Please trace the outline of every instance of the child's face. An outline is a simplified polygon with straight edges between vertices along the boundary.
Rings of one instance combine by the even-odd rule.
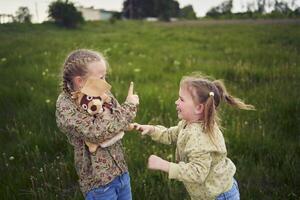
[[[98,62],[93,62],[88,64],[87,66],[88,70],[87,78],[94,78],[101,79],[105,80],[106,76],[107,70],[105,63],[101,61],[96,61]]]
[[[192,97],[190,93],[187,89],[186,87],[180,87],[179,92],[179,97],[176,101],[175,103],[178,114],[178,118],[181,119],[185,120],[188,122],[194,122],[199,121],[201,115],[200,110],[201,105],[196,105],[194,102]]]

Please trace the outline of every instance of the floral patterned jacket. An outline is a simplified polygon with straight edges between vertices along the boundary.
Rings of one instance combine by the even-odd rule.
[[[105,185],[112,181],[117,176],[129,170],[125,161],[121,140],[111,146],[104,148],[99,147],[96,152],[90,153],[84,141],[99,143],[111,138],[120,132],[126,130],[127,127],[136,115],[137,108],[133,104],[126,102],[120,105],[115,98],[111,95],[113,103],[113,111],[110,116],[105,118],[101,115],[94,116],[90,115],[75,103],[75,102],[68,93],[62,92],[57,99],[56,108],[56,121],[60,130],[66,134],[69,142],[74,147],[74,153],[75,167],[79,178],[79,182],[81,190],[84,194],[94,188]]]

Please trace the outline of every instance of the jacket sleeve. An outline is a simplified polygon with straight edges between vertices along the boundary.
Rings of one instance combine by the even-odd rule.
[[[211,166],[212,159],[210,151],[207,151],[198,140],[200,139],[191,137],[189,141],[186,146],[185,152],[186,152],[188,158],[186,162],[172,163],[170,163],[169,174],[169,179],[176,179],[180,181],[186,182],[203,183],[206,179],[209,173]]]
[[[79,138],[89,142],[96,143],[101,143],[117,135],[120,131],[124,131],[136,115],[136,106],[130,103],[126,102],[121,105],[118,105],[114,110],[113,114],[111,114],[109,118],[99,115],[96,117],[92,116],[85,112],[80,111],[76,104],[72,100],[67,98],[59,97],[56,106],[56,119],[58,127],[64,132],[66,133],[69,138]]]
[[[155,131],[150,134],[151,138],[155,141],[165,144],[176,144],[179,132],[179,128],[180,126],[179,124],[176,126],[172,126],[174,127],[167,128],[163,126],[157,125],[155,127]]]

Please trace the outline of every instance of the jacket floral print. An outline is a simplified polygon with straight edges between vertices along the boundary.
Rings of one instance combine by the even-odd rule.
[[[232,187],[234,173],[235,175],[236,168],[234,164],[227,156],[227,152],[223,135],[216,125],[214,129],[214,138],[213,143],[208,134],[204,133],[202,123],[187,123],[183,120],[178,123],[178,125],[170,128],[166,128],[162,126],[155,126],[155,131],[150,134],[153,140],[168,144],[176,144],[176,163],[170,163],[169,174],[169,179],[176,179],[183,182],[192,200],[213,200],[220,194],[227,191]]]
[[[110,114],[109,117],[101,115],[92,116],[76,104],[76,102],[72,99],[70,93],[62,92],[57,99],[56,108],[56,121],[59,128],[67,136],[69,143],[74,147],[74,156],[75,166],[79,179],[79,184],[81,189],[84,194],[90,190],[107,184],[113,180],[117,176],[128,171],[127,165],[124,158],[124,154],[121,141],[117,142],[111,146],[104,148],[98,147],[95,153],[90,153],[85,143],[85,141],[98,144],[113,137],[120,132],[124,131],[136,115],[137,108],[133,104],[126,102],[120,105],[114,97],[110,94],[114,105]]]

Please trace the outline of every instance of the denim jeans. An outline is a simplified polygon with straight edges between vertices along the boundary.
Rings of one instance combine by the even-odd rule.
[[[228,191],[221,194],[215,199],[217,200],[240,200],[240,195],[237,181],[234,179],[232,188]]]
[[[85,200],[132,200],[131,189],[130,182],[130,178],[128,172],[125,173],[115,178],[113,181],[106,185],[90,190],[86,195]]]

